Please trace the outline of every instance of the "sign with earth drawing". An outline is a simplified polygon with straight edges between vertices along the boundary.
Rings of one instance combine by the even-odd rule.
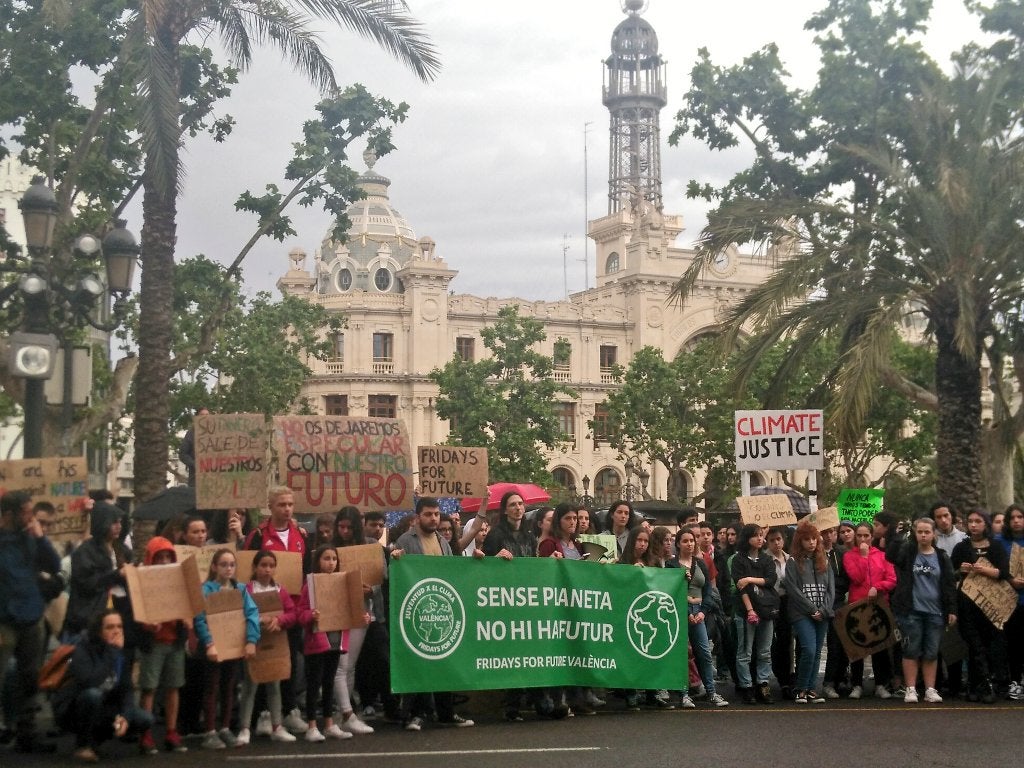
[[[390,564],[392,689],[397,693],[445,690],[473,690],[567,685],[678,690],[686,687],[687,663],[686,588],[682,570],[640,568],[555,559],[518,558],[511,560],[406,555]]]
[[[866,598],[845,606],[837,611],[833,625],[850,661],[862,659],[896,644],[899,640],[896,620],[887,602],[871,598]]]

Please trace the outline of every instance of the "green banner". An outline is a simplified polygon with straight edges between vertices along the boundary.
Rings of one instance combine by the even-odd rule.
[[[882,512],[884,489],[847,489],[841,489],[836,505],[841,520],[847,520],[855,523],[866,522],[870,523],[878,512]]]
[[[390,566],[392,688],[397,693],[443,690],[475,690],[567,685],[676,690],[687,687],[687,611],[685,583],[682,570],[632,567],[547,558],[481,559],[405,555]]]

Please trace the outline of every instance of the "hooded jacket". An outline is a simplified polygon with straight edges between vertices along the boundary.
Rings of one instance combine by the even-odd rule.
[[[121,567],[130,561],[130,556],[122,542],[115,538],[108,550],[107,539],[111,528],[124,514],[117,506],[99,500],[91,511],[91,538],[81,544],[74,552],[71,559],[70,596],[63,632],[70,634],[77,634],[85,630],[91,618],[106,608],[110,591],[114,586],[125,587],[125,580],[120,574]]]
[[[183,647],[187,636],[187,631],[183,622],[176,620],[154,625],[139,625],[140,648],[147,651],[155,644],[168,645],[177,644]],[[164,537],[157,536],[150,539],[144,553],[143,566],[152,566],[158,552],[170,552],[172,556],[172,563],[177,562],[177,553],[172,543]]]

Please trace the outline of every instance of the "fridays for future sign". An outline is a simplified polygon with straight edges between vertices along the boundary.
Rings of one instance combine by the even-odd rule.
[[[755,411],[735,411],[734,418],[735,457],[737,471],[796,469],[823,470],[824,439],[823,430],[823,412],[819,410],[759,410]]]

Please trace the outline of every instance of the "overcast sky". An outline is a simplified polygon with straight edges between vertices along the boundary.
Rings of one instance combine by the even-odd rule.
[[[376,169],[392,180],[391,199],[419,236],[430,235],[437,243],[437,251],[459,274],[452,286],[457,293],[553,300],[563,296],[563,243],[568,243],[568,289],[584,288],[585,199],[591,220],[607,213],[608,113],[601,102],[602,60],[609,55],[611,32],[624,17],[617,0],[408,0],[413,14],[424,24],[439,51],[444,68],[435,82],[425,85],[377,47],[346,31],[323,29],[322,39],[343,84],[362,83],[376,95],[411,104],[409,119],[393,134],[397,150],[378,162]],[[318,95],[272,53],[262,53],[220,110],[238,120],[233,135],[223,145],[201,138],[189,141],[185,157],[188,173],[178,211],[178,259],[199,253],[229,263],[253,230],[254,218],[234,211],[234,199],[246,188],[258,194],[268,182],[284,187],[283,170],[304,120],[311,118]],[[703,224],[704,205],[686,200],[683,189],[690,178],[719,184],[744,164],[744,152],[712,153],[693,141],[670,148],[667,143],[699,47],[709,48],[716,63],[727,65],[774,40],[797,83],[812,84],[816,67],[815,50],[802,24],[825,0],[719,0],[715,3],[651,0],[644,16],[658,32],[661,54],[667,62],[668,105],[661,114],[664,205],[667,213],[683,215],[686,228],[678,243],[689,246]],[[331,223],[323,210],[292,210],[298,236],[283,243],[265,240],[248,257],[244,273],[248,291],[270,290],[287,267],[287,251],[300,245],[311,257]],[[945,64],[949,52],[972,35],[959,0],[937,0],[938,12],[926,45]],[[589,195],[584,195],[584,147],[587,143]],[[594,275],[594,248],[588,246],[590,286]],[[356,171],[363,171],[360,146],[353,154]]]

